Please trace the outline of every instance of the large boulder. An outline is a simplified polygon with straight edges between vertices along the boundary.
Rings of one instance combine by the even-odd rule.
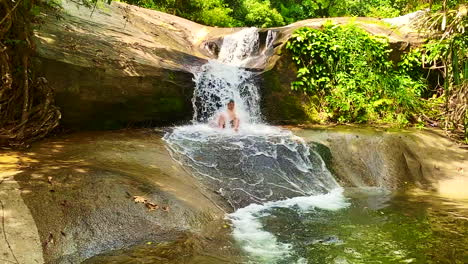
[[[201,41],[210,31],[206,27],[181,18],[158,12],[116,2],[94,11],[66,0],[62,2],[63,10],[45,9],[34,32],[36,49],[35,63],[40,75],[45,76],[56,92],[56,102],[63,114],[62,123],[65,127],[75,129],[113,129],[135,124],[150,122],[154,125],[168,124],[189,120],[192,114],[191,100],[194,87],[192,69],[204,63],[208,57],[203,52],[209,54],[206,50],[199,48]]]

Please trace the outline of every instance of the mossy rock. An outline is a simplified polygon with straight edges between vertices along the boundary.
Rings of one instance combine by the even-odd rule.
[[[262,97],[262,112],[267,121],[274,124],[298,124],[310,121],[304,107],[307,100],[307,97],[301,92],[291,90],[291,82],[296,79],[296,67],[292,60],[289,51],[283,50],[281,58],[276,63],[272,69],[261,74],[260,86]]]

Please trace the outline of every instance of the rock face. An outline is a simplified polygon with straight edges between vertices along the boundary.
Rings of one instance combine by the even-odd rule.
[[[187,121],[192,118],[193,71],[208,59],[217,57],[224,36],[240,30],[240,28],[217,28],[204,26],[172,15],[115,2],[93,11],[68,0],[62,1],[63,11],[47,9],[40,15],[35,30],[36,55],[34,61],[40,75],[46,77],[56,92],[56,102],[62,111],[62,126],[73,129],[113,129],[135,124],[164,125]],[[297,28],[305,26],[320,27],[327,19],[312,19],[295,23],[285,27],[260,30],[261,37],[266,38],[266,30],[277,31],[277,37],[274,43],[275,52],[265,64],[251,66],[258,72],[265,72],[260,78],[265,97],[264,104],[267,119],[275,122],[301,120],[307,117],[300,105],[303,98],[289,91],[289,84],[295,73],[286,53],[282,54],[284,45],[293,31]],[[390,26],[379,20],[367,18],[358,18],[355,22],[373,34],[388,36],[395,50],[407,49],[409,43],[417,43],[418,39],[409,33]],[[333,18],[334,23],[347,23],[351,18]],[[270,103],[276,98],[284,98],[274,104]]]
[[[211,29],[184,19],[162,13],[115,2],[111,5],[95,11],[75,4],[69,1],[62,1],[64,11],[59,12],[47,9],[40,17],[40,21],[35,30],[35,40],[37,48],[35,63],[40,75],[45,76],[56,91],[56,102],[63,112],[62,123],[65,127],[75,129],[115,129],[128,125],[149,122],[154,125],[170,124],[189,120],[192,115],[191,99],[194,87],[191,70],[205,62],[208,57],[203,54],[209,52],[202,48],[201,40],[209,34],[216,34],[216,29]]]
[[[457,181],[457,177],[463,178],[467,169],[468,151],[457,147],[455,143],[434,131],[429,130],[423,131],[414,130],[398,131],[390,131],[353,127],[340,127],[335,128],[296,130],[295,134],[304,138],[312,148],[321,154],[328,167],[337,178],[342,186],[361,187],[371,186],[392,189],[404,189],[410,186],[415,186],[419,188],[445,192],[450,181]],[[451,186],[451,193],[466,188],[466,180],[462,180],[459,187]]]
[[[43,261],[23,263],[80,263],[84,260],[100,253],[150,241],[154,243],[175,239],[188,232],[201,233],[208,226],[212,227],[223,220],[226,204],[211,193],[205,191],[179,164],[172,160],[165,148],[160,136],[149,130],[83,133],[61,138],[50,139],[36,144],[26,152],[18,154],[10,153],[2,153],[2,160],[8,160],[8,157],[18,157],[11,161],[11,174],[19,186],[16,190],[3,190],[7,196],[19,191],[35,222],[16,227],[19,233],[28,232],[37,226],[40,244],[37,248],[43,250]],[[30,216],[18,206],[8,208],[14,220]],[[141,196],[160,207],[153,210],[141,203],[136,203],[134,196]],[[41,252],[24,253],[19,247],[12,250],[18,255],[42,256]],[[11,245],[19,245],[16,236],[10,235]],[[4,176],[0,174],[0,183]],[[28,242],[34,240],[28,237]]]
[[[147,35],[123,18],[125,11],[111,6],[114,16],[101,11],[96,12],[90,17],[90,9],[76,6],[70,2],[62,1],[66,12],[55,13],[51,11],[43,15],[43,24],[39,25],[35,31],[37,50],[36,67],[56,90],[56,101],[63,113],[62,124],[68,128],[81,129],[109,129],[121,127],[129,123],[153,120],[161,122],[182,120],[190,114],[190,107],[187,107],[192,87],[190,75],[185,73],[174,74],[182,69],[174,66],[172,60],[162,64],[162,58],[167,59],[168,52],[157,45],[140,45],[152,41],[152,37]],[[180,51],[172,51],[171,56],[180,56],[179,60],[195,58]],[[179,40],[183,44],[181,36]]]
[[[262,113],[264,117],[269,123],[278,125],[291,124],[297,124],[304,123],[308,118],[306,109],[304,107],[308,101],[308,97],[300,92],[291,91],[291,82],[296,80],[296,66],[291,57],[288,51],[284,50],[284,55],[277,60],[274,66],[271,70],[266,71],[259,75],[259,81],[262,97]]]

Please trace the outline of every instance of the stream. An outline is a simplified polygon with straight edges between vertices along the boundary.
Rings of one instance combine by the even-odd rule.
[[[252,206],[239,210],[230,216],[240,220],[234,222],[233,235],[243,249],[236,255],[215,243],[208,244],[196,251],[188,251],[183,241],[165,244],[153,247],[147,245],[96,257],[87,263],[167,263],[174,264],[185,263],[189,264],[202,263],[212,264],[221,263],[276,263],[280,264],[299,263],[331,263],[335,264],[352,263],[467,263],[468,257],[467,252],[468,236],[467,227],[468,201],[447,199],[430,192],[413,191],[392,193],[385,190],[374,188],[346,188],[343,194],[346,201],[344,205],[342,198],[333,194],[320,197],[304,197],[284,203],[272,203],[261,208]],[[187,252],[186,256],[180,255],[180,250]],[[223,232],[219,236],[228,239]]]

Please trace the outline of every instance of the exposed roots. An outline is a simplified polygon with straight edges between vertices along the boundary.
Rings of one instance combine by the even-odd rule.
[[[442,122],[438,124],[448,132],[453,133],[457,139],[463,139],[468,144],[468,63],[466,33],[468,22],[467,5],[463,4],[459,4],[457,8],[451,10],[446,7],[447,1],[443,1],[443,9],[436,12],[429,12],[422,16],[417,23],[420,28],[433,42],[440,46],[432,52],[437,52],[437,57],[432,57],[429,62],[425,63],[423,58],[423,67],[427,67],[426,69],[439,71],[444,80],[443,89],[443,94],[445,101],[441,110],[442,116],[435,117]]]
[[[465,81],[465,83],[454,88],[454,92],[450,96],[448,101],[447,114],[447,120],[448,124],[446,125],[446,129],[448,129],[448,126],[452,126],[453,130],[456,132],[462,132],[466,141],[468,138],[468,81]]]
[[[29,142],[45,136],[58,125],[61,115],[59,109],[54,106],[54,94],[45,77],[36,77],[33,70],[30,66],[29,58],[32,53],[33,47],[31,40],[30,19],[30,10],[35,1],[30,1],[19,4],[24,0],[18,0],[14,3],[10,0],[2,0],[0,6],[0,70],[1,75],[0,98],[0,145],[23,146]]]

